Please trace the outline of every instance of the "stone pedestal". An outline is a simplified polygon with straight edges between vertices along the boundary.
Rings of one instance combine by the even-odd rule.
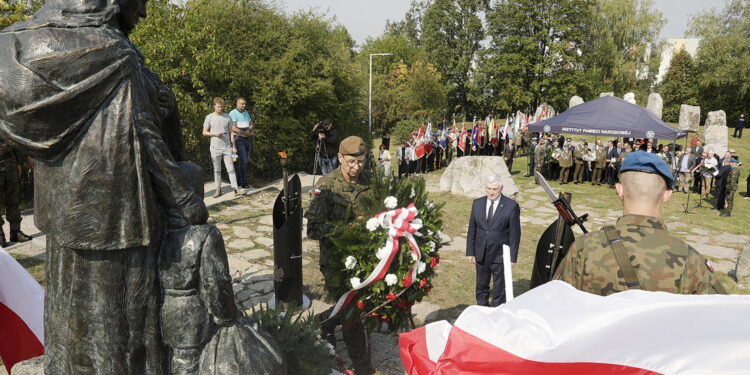
[[[636,104],[635,94],[631,92],[629,92],[624,95],[623,99],[627,102],[632,104]]]
[[[11,370],[11,374],[16,375],[44,375],[44,356],[41,356],[33,358],[15,364]]]
[[[584,100],[580,97],[576,95],[577,96],[572,96],[569,101],[569,108],[571,108],[577,105],[583,104],[584,102]]]
[[[647,107],[650,110],[660,119],[662,119],[663,107],[663,101],[661,95],[658,93],[651,93],[648,98]]]
[[[473,198],[478,198],[486,195],[484,184],[487,177],[492,174],[498,175],[503,186],[502,194],[515,199],[518,189],[510,174],[502,157],[496,156],[465,156],[453,160],[441,177],[440,182],[440,190]]]
[[[614,96],[614,92],[601,92],[600,95],[600,97],[609,96]]]
[[[706,150],[710,148],[721,158],[728,148],[728,128],[726,124],[726,113],[722,110],[709,112],[706,119],[704,133],[704,149]]]
[[[686,130],[694,132],[697,132],[700,124],[700,114],[701,108],[698,106],[693,106],[685,104],[682,104],[680,108],[679,121],[679,128],[682,130]]]

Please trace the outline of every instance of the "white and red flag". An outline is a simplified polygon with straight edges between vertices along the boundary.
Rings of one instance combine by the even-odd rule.
[[[44,354],[44,291],[34,278],[11,256],[4,249],[0,248],[0,355],[9,374],[14,364]]]
[[[425,129],[424,124],[421,124],[419,129],[418,130],[417,135],[415,141],[416,142],[415,151],[416,158],[418,159],[424,156],[425,154],[425,146],[424,141]]]
[[[458,138],[458,148],[463,152],[467,151],[466,150],[467,134],[467,131],[465,123],[464,121],[462,128],[462,130]]]
[[[400,335],[399,344],[403,363],[408,375],[457,374],[523,374],[527,375],[556,374],[560,375],[597,374],[639,375],[668,374],[747,374],[750,368],[750,296],[730,295],[682,295],[632,290],[603,297],[579,291],[561,281],[553,281],[534,289],[497,308],[473,306],[466,309],[452,326],[444,321],[432,323]]]

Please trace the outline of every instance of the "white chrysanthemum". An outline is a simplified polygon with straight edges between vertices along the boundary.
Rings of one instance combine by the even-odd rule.
[[[436,247],[436,244],[432,241],[431,241],[426,245],[429,247],[430,251],[434,251]]]
[[[361,283],[361,282],[360,278],[356,277],[352,277],[350,280],[350,282],[353,288],[357,288]]]
[[[412,261],[417,261],[418,259],[418,255],[416,253],[412,252],[410,253],[411,255]]]
[[[427,201],[426,203],[426,207],[430,209],[434,208],[434,204],[430,201]]]
[[[384,199],[384,204],[387,209],[395,209],[398,203],[397,198],[393,196],[389,196]]]
[[[392,286],[398,283],[398,279],[396,275],[394,274],[387,274],[385,277],[385,281],[386,285],[391,286]]]
[[[431,236],[431,234],[432,236],[434,232],[428,229],[427,230],[427,234]]]
[[[442,240],[442,230],[441,232],[440,230],[435,233],[435,236],[438,240]]]
[[[324,342],[327,348],[328,348],[331,355],[334,356],[336,355],[335,347],[331,344],[328,342],[326,341]]]
[[[418,274],[422,274],[426,269],[426,263],[420,261],[417,266],[417,272]]]
[[[416,195],[416,190],[415,192],[414,188],[411,189],[410,198],[414,198]]]
[[[381,260],[387,257],[390,253],[392,249],[387,247],[384,247],[377,250],[376,257],[380,260]]]
[[[378,219],[373,217],[374,218],[370,218],[366,223],[366,227],[368,230],[368,231],[372,232],[378,229],[379,224]]]
[[[347,256],[347,257],[345,260],[345,265],[346,269],[353,270],[357,263],[356,258],[355,258],[352,256]]]

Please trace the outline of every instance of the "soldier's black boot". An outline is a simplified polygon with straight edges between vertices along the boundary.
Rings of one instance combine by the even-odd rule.
[[[10,241],[13,242],[24,242],[28,241],[32,239],[31,237],[25,234],[20,230],[11,230],[10,235]]]
[[[2,229],[2,227],[0,227],[0,246],[5,247],[7,246],[7,242],[6,241],[4,232]]]

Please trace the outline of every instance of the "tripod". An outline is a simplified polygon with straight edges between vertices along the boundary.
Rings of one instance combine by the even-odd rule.
[[[317,169],[319,165],[320,159],[320,153],[322,152],[326,152],[325,143],[323,142],[323,138],[319,137],[316,146],[314,161],[313,174],[313,181],[312,185],[313,189],[315,187],[316,179],[316,175]],[[310,195],[311,193],[312,195],[312,189],[311,191]],[[321,170],[322,172],[322,167]]]

